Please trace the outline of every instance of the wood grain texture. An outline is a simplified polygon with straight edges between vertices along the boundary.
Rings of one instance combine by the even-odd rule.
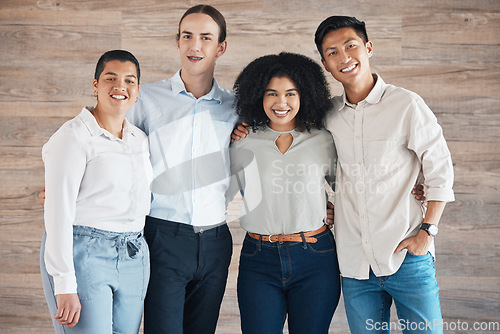
[[[228,27],[228,51],[218,61],[215,74],[219,84],[229,90],[242,67],[258,56],[283,51],[299,52],[320,61],[313,38],[317,25],[329,15],[351,15],[366,21],[369,36],[375,46],[372,67],[387,82],[404,87],[419,94],[436,114],[448,141],[454,164],[456,201],[448,205],[442,220],[438,239],[436,264],[443,315],[447,322],[500,322],[500,270],[497,265],[500,254],[500,94],[500,1],[496,0],[309,0],[268,1],[264,0],[207,0],[225,15]],[[187,8],[199,2],[192,0],[139,0],[131,2],[107,0],[1,0],[0,6],[0,165],[0,333],[54,333],[42,291],[38,265],[40,240],[43,232],[43,213],[37,195],[44,182],[41,147],[59,126],[79,113],[83,106],[95,104],[91,84],[96,61],[104,51],[121,48],[132,51],[141,62],[142,84],[173,76],[180,66],[175,39],[179,19]],[[236,294],[236,282],[239,253],[244,234],[237,221],[240,200],[236,199],[228,208],[229,222],[234,241],[234,251],[217,333],[240,333]],[[329,330],[333,333],[349,333],[344,308],[340,303]],[[341,86],[327,74],[332,94],[341,94]],[[449,330],[445,333],[475,333],[462,330]]]

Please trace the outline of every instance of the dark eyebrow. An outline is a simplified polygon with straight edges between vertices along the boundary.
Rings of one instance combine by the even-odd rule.
[[[344,42],[343,45],[347,44],[352,41],[356,39],[353,38],[350,38]],[[325,53],[326,52],[330,50],[334,50],[338,48],[336,47],[329,47],[325,49]]]
[[[208,32],[206,33],[202,33],[199,35],[206,36],[213,36],[213,34]],[[193,35],[193,33],[188,31],[182,31],[181,34],[184,34]]]
[[[343,43],[344,45],[356,39],[352,38],[350,38]]]
[[[106,72],[105,75],[110,75],[117,76],[117,74],[113,72]],[[132,74],[128,74],[130,75],[126,75],[126,77],[129,77],[136,78],[136,76]]]
[[[273,89],[266,89],[265,92],[277,92],[277,90]],[[296,88],[292,88],[287,90],[286,91],[286,92],[295,91],[299,92],[298,91]]]

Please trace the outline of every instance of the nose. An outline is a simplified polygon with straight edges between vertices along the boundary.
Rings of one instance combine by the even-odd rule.
[[[286,106],[287,104],[287,100],[285,95],[280,95],[277,104],[278,102],[278,105],[282,106]]]
[[[201,46],[201,40],[197,38],[193,38],[192,41],[191,46],[191,50],[197,52],[200,50]]]
[[[351,56],[344,50],[340,50],[339,52],[339,56],[342,63],[347,63],[351,60]]]
[[[117,80],[116,79],[115,84],[113,88],[120,91],[125,91],[126,89],[126,85],[124,81],[122,80]]]

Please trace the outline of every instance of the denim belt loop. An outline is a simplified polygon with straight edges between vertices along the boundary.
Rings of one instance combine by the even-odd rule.
[[[257,243],[257,248],[259,252],[261,251],[262,241],[262,235],[260,235],[260,236]]]
[[[307,249],[307,241],[306,243],[304,232],[300,232],[301,237],[302,239],[302,243],[303,249]]]

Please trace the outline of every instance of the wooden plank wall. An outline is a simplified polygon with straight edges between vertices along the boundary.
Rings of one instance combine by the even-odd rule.
[[[457,201],[446,208],[437,242],[437,268],[444,319],[452,325],[447,333],[470,333],[474,322],[500,322],[500,224],[499,219],[500,157],[500,107],[500,2],[496,0],[309,0],[206,0],[224,14],[228,23],[228,52],[218,61],[216,76],[220,85],[230,89],[238,72],[255,57],[284,50],[302,53],[319,60],[313,41],[314,28],[327,16],[337,14],[355,16],[367,22],[368,32],[375,45],[372,66],[386,81],[418,92],[435,112],[442,125],[452,153],[456,172],[455,187]],[[91,81],[97,57],[107,50],[121,48],[131,50],[142,62],[143,84],[171,76],[180,67],[174,38],[178,21],[184,10],[197,3],[192,0],[138,0],[132,1],[94,0],[0,0],[0,308],[0,333],[52,333],[51,324],[42,291],[38,263],[40,238],[43,230],[43,217],[36,193],[43,188],[43,166],[40,154],[41,146],[64,121],[79,113],[83,105],[93,105]],[[217,333],[239,333],[239,324],[235,287],[239,248],[244,234],[233,218],[230,225],[235,237],[235,254]],[[330,329],[336,333],[348,333],[343,307],[340,305]],[[333,93],[341,92],[339,84],[329,78]],[[229,209],[232,218],[237,215],[238,208],[234,203]],[[452,330],[459,320],[463,326]]]

